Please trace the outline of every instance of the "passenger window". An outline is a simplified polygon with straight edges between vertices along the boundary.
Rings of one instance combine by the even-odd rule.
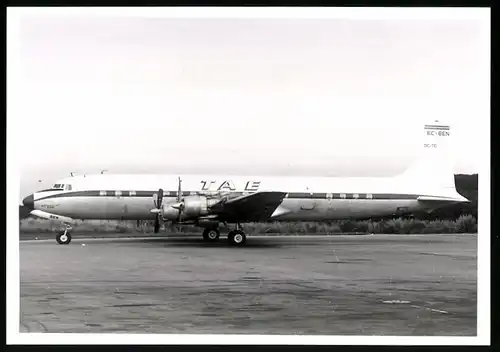
[[[100,196],[106,196],[107,194],[107,192],[105,191],[100,191]]]

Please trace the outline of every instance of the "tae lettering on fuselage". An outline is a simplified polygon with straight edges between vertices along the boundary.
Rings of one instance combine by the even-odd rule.
[[[233,182],[229,180],[226,180],[222,182],[203,180],[201,182],[202,185],[200,190],[204,191],[215,190],[220,191],[224,190],[235,191],[236,188]],[[260,185],[260,181],[247,181],[243,190],[248,192],[257,191]]]

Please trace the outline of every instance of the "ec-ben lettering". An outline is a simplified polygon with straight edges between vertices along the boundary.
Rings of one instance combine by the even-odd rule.
[[[427,130],[427,135],[434,136],[449,136],[450,134],[450,132],[448,131],[441,131],[431,130]]]

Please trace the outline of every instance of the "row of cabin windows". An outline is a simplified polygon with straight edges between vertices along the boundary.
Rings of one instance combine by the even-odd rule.
[[[122,191],[116,190],[118,191],[100,191],[100,196],[112,196],[113,194],[118,197],[122,196]],[[136,192],[134,191],[129,191],[129,196],[136,196]],[[364,195],[367,199],[371,199],[373,198],[372,194],[368,194]],[[340,198],[343,199],[347,199],[346,194],[340,194]],[[353,194],[353,198],[356,199],[360,197],[359,194]],[[330,199],[334,196],[330,193],[328,194],[327,195],[327,199]]]
[[[113,192],[114,194],[114,196],[120,197],[122,195],[122,191],[116,190],[118,191],[100,191],[100,196],[105,196],[112,195]],[[129,196],[136,196],[136,192],[134,191],[129,191]]]
[[[365,195],[366,199],[373,199],[373,195],[371,194],[367,194]],[[339,195],[341,199],[346,199],[347,197],[347,195],[345,194],[341,194]],[[353,198],[356,199],[360,198],[360,195],[358,194],[353,194]],[[330,199],[333,197],[333,194],[329,193],[328,195],[327,193],[327,198]]]
[[[70,191],[72,190],[72,186],[69,184],[55,184],[54,186],[53,184],[53,189],[64,190]]]

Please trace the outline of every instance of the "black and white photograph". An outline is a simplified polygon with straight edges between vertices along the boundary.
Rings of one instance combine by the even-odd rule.
[[[9,344],[151,344],[488,345],[490,341],[490,9],[463,8],[147,7],[20,7],[7,9],[7,338]]]

